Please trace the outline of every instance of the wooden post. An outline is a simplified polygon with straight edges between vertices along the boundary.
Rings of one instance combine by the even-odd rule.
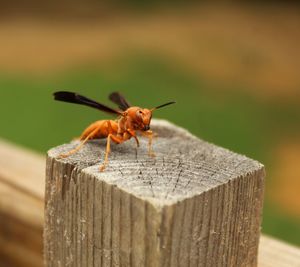
[[[134,140],[120,145],[112,145],[109,165],[104,172],[99,172],[99,166],[103,159],[105,147],[105,140],[90,141],[82,150],[66,159],[57,159],[58,155],[73,148],[77,142],[60,146],[49,151],[47,162],[44,241],[44,258],[47,266],[169,266],[257,266],[257,257],[263,198],[264,176],[264,167],[258,162],[198,139],[188,132],[165,121],[155,120],[151,126],[158,136],[154,141],[155,158],[149,158],[147,154],[147,141],[141,138],[141,147],[136,151]]]

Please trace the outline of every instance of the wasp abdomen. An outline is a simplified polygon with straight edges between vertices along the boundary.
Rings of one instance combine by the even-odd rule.
[[[84,140],[86,137],[90,135],[89,139],[93,139],[106,138],[110,133],[112,134],[116,134],[118,130],[118,125],[116,121],[110,120],[100,120],[98,121],[97,121],[88,126],[81,135],[80,138],[80,140]]]

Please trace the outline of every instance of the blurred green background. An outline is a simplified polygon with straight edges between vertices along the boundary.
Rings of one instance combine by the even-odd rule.
[[[23,16],[22,10],[14,16],[7,16],[0,21],[0,36],[1,40],[0,59],[0,137],[43,153],[52,147],[67,142],[79,134],[89,123],[109,116],[92,109],[52,101],[52,93],[57,90],[68,90],[77,92],[110,105],[107,96],[111,91],[120,90],[131,103],[141,106],[150,107],[175,99],[178,105],[158,111],[155,116],[172,121],[203,139],[258,160],[265,164],[267,172],[264,214],[263,219],[263,232],[300,246],[300,75],[300,12],[299,5],[268,2],[263,4],[197,5],[192,2],[188,4],[178,3],[171,7],[166,4],[139,4],[134,1],[123,2],[122,7],[117,5],[104,7],[91,3],[83,4],[78,0],[76,8],[64,10],[63,16],[53,6],[43,9],[44,13],[34,12]]]

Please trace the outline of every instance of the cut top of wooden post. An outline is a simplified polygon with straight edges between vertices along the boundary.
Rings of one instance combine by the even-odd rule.
[[[164,120],[152,120],[152,130],[159,135],[153,141],[153,149],[156,155],[154,158],[148,156],[147,148],[148,142],[146,138],[140,137],[140,147],[136,148],[135,140],[131,140],[122,144],[112,144],[109,159],[109,164],[103,173],[98,170],[103,161],[106,143],[106,139],[90,141],[79,152],[65,159],[59,159],[76,167],[75,169],[88,173],[101,180],[114,185],[123,190],[148,201],[157,208],[173,204],[177,202],[200,194],[211,189],[227,183],[239,177],[260,172],[263,176],[264,169],[263,165],[256,161],[209,143],[201,140],[191,134],[187,131],[172,124]],[[78,140],[71,143],[63,145],[50,150],[48,154],[50,158],[56,158],[59,154],[70,150],[78,144]]]

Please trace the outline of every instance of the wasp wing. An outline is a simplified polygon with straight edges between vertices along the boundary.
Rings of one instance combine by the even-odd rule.
[[[97,102],[86,97],[73,92],[63,91],[58,91],[53,94],[55,100],[66,102],[79,104],[84,105],[95,108],[102,111],[114,114],[116,114],[120,115],[121,113],[122,112],[113,109]]]
[[[116,104],[117,104],[120,109],[124,111],[128,109],[131,106],[123,96],[118,92],[114,92],[109,95],[109,99]]]

